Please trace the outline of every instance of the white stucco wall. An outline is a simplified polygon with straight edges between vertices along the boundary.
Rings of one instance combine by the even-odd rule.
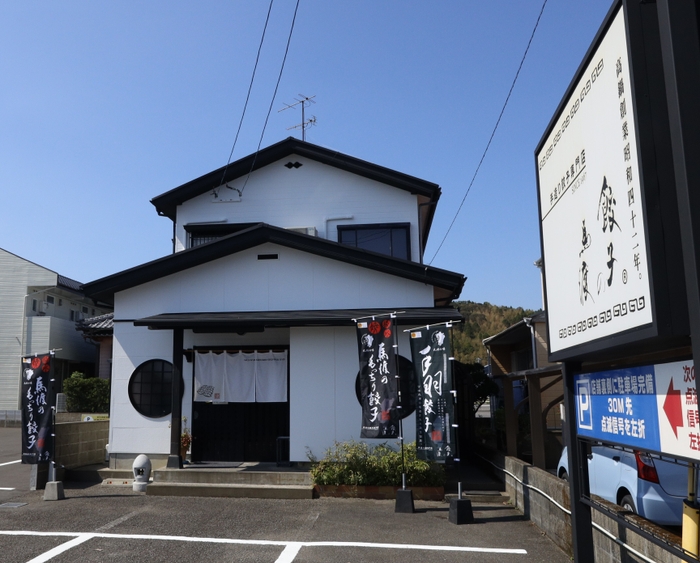
[[[218,190],[219,198],[208,192],[185,202],[178,207],[176,231],[176,250],[186,249],[187,241],[185,225],[192,223],[212,222],[247,223],[263,222],[283,228],[316,226],[318,236],[337,242],[337,226],[352,224],[410,223],[411,260],[420,262],[417,195],[296,155],[291,155],[250,174],[240,201],[236,192],[223,187]],[[245,176],[228,184],[240,190],[246,181]],[[283,165],[290,161],[303,163],[303,167],[288,169]]]
[[[359,440],[361,421],[361,410],[355,394],[355,380],[359,368],[355,327],[334,327],[304,328],[299,327],[288,329],[271,329],[262,333],[238,334],[197,334],[185,330],[184,339],[185,349],[197,346],[253,346],[261,348],[289,345],[290,395],[290,460],[295,461],[307,461],[307,450],[319,457],[337,441]],[[129,323],[115,323],[115,332],[110,435],[110,452],[114,454],[169,454],[171,416],[154,419],[144,417],[133,408],[128,397],[128,383],[132,373],[142,362],[153,359],[172,361],[172,331],[150,331],[144,328],[134,327]],[[185,361],[183,365],[183,377],[185,384],[182,415],[187,418],[190,429],[192,421],[192,386],[193,364]],[[404,435],[407,442],[415,441],[415,414],[404,419]],[[399,343],[399,353],[410,359],[409,338],[401,331]],[[368,440],[376,444],[382,441]]]
[[[316,457],[320,457],[337,441],[360,440],[361,420],[361,408],[356,398],[355,382],[359,367],[356,333],[354,327],[338,327],[334,328],[291,328],[290,342],[293,352],[290,356],[290,460],[295,461],[307,461],[307,451],[311,451]],[[404,419],[404,437],[407,443],[415,440],[415,414]],[[399,342],[399,354],[411,358],[409,339],[401,331]],[[373,444],[382,443],[382,440],[364,440]]]
[[[134,327],[131,323],[115,322],[114,329],[113,364],[110,410],[110,453],[148,454],[153,453],[168,454],[170,439],[170,416],[154,419],[143,416],[134,409],[128,397],[128,384],[133,371],[146,360],[160,359],[172,362],[172,331],[151,331],[146,328]]]
[[[413,281],[269,243],[260,246],[171,275],[119,293],[115,295],[115,310],[117,319],[132,319],[168,312],[257,311],[359,308],[433,307],[433,286]],[[257,254],[279,253],[279,260],[257,260]]]

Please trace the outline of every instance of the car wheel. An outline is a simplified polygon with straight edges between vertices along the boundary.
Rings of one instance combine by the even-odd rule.
[[[629,511],[636,514],[636,511],[633,499],[632,499],[631,495],[625,495],[621,500],[619,504],[627,511]]]
[[[569,480],[569,476],[566,470],[562,470],[560,474],[560,478],[567,481]]]

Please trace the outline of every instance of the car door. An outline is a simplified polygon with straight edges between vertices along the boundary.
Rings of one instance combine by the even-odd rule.
[[[589,466],[591,493],[611,502],[616,503],[621,474],[623,468],[622,457],[623,452],[610,448],[602,446],[595,446],[591,448],[592,452],[592,457]]]

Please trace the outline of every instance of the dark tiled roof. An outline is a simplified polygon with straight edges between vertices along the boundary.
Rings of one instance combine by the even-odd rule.
[[[81,292],[81,288],[82,284],[77,281],[61,275],[57,273],[57,282],[58,286],[64,287],[74,291]]]
[[[81,331],[87,336],[91,337],[102,336],[108,336],[113,334],[114,320],[114,313],[109,313],[90,318],[84,319],[76,323],[76,330]]]
[[[205,193],[292,154],[307,158],[401,189],[423,196],[435,204],[439,198],[441,191],[438,185],[332,150],[327,149],[295,138],[290,137],[284,140],[209,173],[153,198],[151,202],[156,208],[159,214],[175,220],[177,206],[197,196]],[[426,228],[430,225],[435,205],[429,206],[430,216]]]
[[[86,284],[82,287],[86,294],[96,300],[113,303],[115,293],[124,290],[269,242],[320,256],[431,285],[437,289],[436,304],[445,306],[458,297],[466,279],[463,275],[417,263],[359,249],[324,239],[261,223],[255,226],[208,243],[172,254],[165,257]]]

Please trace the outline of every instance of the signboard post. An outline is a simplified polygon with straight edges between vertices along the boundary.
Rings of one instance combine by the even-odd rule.
[[[700,196],[683,190],[683,175],[700,181],[700,167],[695,156],[700,145],[696,95],[700,84],[697,1],[648,3],[615,0],[535,152],[550,361],[564,361],[566,414],[568,439],[575,558],[578,562],[592,560],[591,521],[585,447],[591,441],[676,456],[692,462],[700,458],[696,380],[692,362],[669,361],[689,358],[690,318],[695,326],[692,336],[700,334],[700,267],[697,260],[700,237]],[[605,361],[631,367],[626,369],[605,369]],[[644,354],[648,365],[639,368],[635,360]],[[597,364],[595,370],[582,368],[591,359]],[[700,350],[700,336],[692,339],[694,347]],[[693,33],[680,32],[690,26]]]

